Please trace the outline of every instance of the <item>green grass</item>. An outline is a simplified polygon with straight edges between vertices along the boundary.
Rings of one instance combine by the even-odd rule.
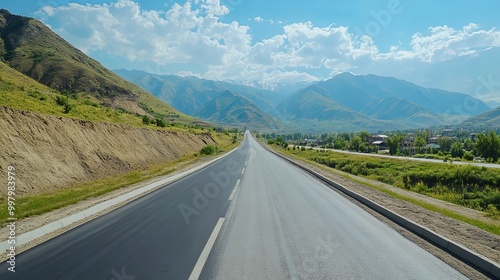
[[[288,154],[294,154],[332,168],[337,169],[355,175],[378,181],[447,201],[482,211],[491,210],[495,214],[495,208],[500,210],[500,170],[464,165],[457,165],[382,158],[333,152],[290,150]]]
[[[124,124],[158,130],[159,129],[173,131],[187,131],[195,133],[200,133],[208,129],[204,123],[193,125],[196,121],[194,118],[183,116],[172,118],[166,128],[161,128],[154,125],[145,125],[142,121],[142,115],[135,114],[122,109],[110,107],[103,105],[101,101],[88,93],[62,94],[35,81],[11,68],[4,63],[0,61],[0,106],[4,106],[22,110],[82,120],[99,122]],[[172,113],[169,106],[148,94],[143,94],[141,98],[148,104],[155,107],[154,110],[162,115],[169,116],[178,116]],[[72,109],[67,113],[64,112],[64,107],[56,103],[57,98],[66,98]]]
[[[490,224],[485,222],[456,213],[448,209],[442,208],[432,204],[424,202],[420,200],[402,195],[385,188],[377,186],[373,184],[368,183],[365,181],[358,180],[351,177],[342,175],[344,177],[352,181],[365,185],[369,186],[394,197],[398,199],[403,200],[422,207],[428,210],[435,212],[440,213],[446,216],[459,220],[477,227],[489,232],[500,235],[500,226],[494,224]]]
[[[397,174],[407,171],[411,169],[424,170],[436,169],[441,170],[446,170],[451,167],[454,171],[460,170],[461,166],[445,165],[437,164],[395,160],[387,159],[382,159],[365,156],[340,154],[332,152],[324,153],[313,151],[302,151],[286,150],[279,148],[280,151],[288,155],[308,162],[326,170],[329,166],[322,161],[318,161],[318,154],[323,154],[325,158],[334,158],[338,157],[352,162],[355,161],[360,164],[363,164],[376,162],[382,166],[380,172],[388,174],[388,178],[383,178],[378,175],[374,176],[366,176],[366,174],[353,174],[353,168],[342,169],[338,169],[350,174],[340,173],[337,174],[352,181],[371,187],[394,197],[420,206],[424,208],[464,222],[500,236],[500,225],[489,223],[459,214],[447,209],[403,195],[386,188],[360,180],[353,178],[351,174],[386,183],[387,181],[398,182],[398,178]],[[463,196],[455,193],[440,186],[442,194],[429,195],[429,188],[419,193],[443,200],[457,203],[457,197],[463,198]],[[487,209],[482,209],[486,216],[492,216],[492,218],[499,218],[498,212],[494,213],[486,212]],[[484,172],[489,171],[498,176],[497,170],[492,170],[480,168]],[[409,190],[415,192],[417,186]],[[483,173],[478,173],[477,176],[483,176]],[[279,149],[274,146],[272,148]]]

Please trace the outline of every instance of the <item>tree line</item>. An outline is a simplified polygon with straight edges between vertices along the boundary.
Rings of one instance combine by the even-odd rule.
[[[432,132],[428,130],[424,130],[412,134],[411,150],[402,146],[403,142],[408,140],[408,134],[400,132],[391,133],[385,140],[389,155],[413,156],[420,157],[448,159],[450,157],[454,159],[460,159],[471,161],[478,157],[483,158],[485,161],[493,163],[499,162],[500,154],[500,136],[496,132],[492,130],[486,133],[479,133],[472,140],[467,133],[457,132],[455,137],[445,136],[441,136],[437,138],[438,149],[428,144],[432,137]],[[378,153],[378,146],[374,145],[370,145],[369,141],[371,137],[370,133],[364,131],[357,133],[324,133],[319,135],[303,133],[281,134],[265,134],[259,135],[272,144],[277,144],[286,147],[290,144],[293,145],[304,144],[306,139],[317,139],[321,148],[330,148],[368,153]]]

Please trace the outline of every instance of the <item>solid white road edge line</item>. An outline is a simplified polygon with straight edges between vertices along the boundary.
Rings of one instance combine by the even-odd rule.
[[[231,201],[233,200],[235,194],[240,183],[240,179],[238,179],[229,198],[228,200]]]
[[[195,280],[199,279],[200,275],[207,260],[210,252],[223,225],[225,218],[219,218],[219,219],[216,225],[199,258],[189,278],[187,279],[191,280]]]

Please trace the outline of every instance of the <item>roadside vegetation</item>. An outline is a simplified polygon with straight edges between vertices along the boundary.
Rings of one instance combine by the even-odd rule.
[[[399,156],[405,156],[418,158],[435,159],[446,161],[478,161],[492,163],[500,163],[500,130],[492,128],[480,133],[471,133],[472,130],[461,130],[455,131],[443,129],[434,131],[428,130],[422,130],[410,132],[394,132],[387,135],[373,135],[367,132],[351,133],[340,133],[330,134],[326,133],[318,135],[314,134],[292,133],[294,134],[267,134],[259,135],[263,138],[270,144],[279,143],[286,145],[313,147],[328,149],[334,149],[365,153],[385,154]]]
[[[489,216],[500,219],[500,170],[496,169],[466,165],[458,165],[400,160],[396,159],[374,157],[323,150],[294,146],[289,146],[281,140],[283,138],[277,138],[267,142],[279,147],[288,154],[314,162],[355,175],[385,183],[400,188],[408,190],[484,212]]]

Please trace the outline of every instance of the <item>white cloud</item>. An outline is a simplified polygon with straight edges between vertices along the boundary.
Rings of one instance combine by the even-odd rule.
[[[482,31],[478,25],[471,23],[459,30],[444,26],[429,27],[427,34],[415,33],[410,43],[411,49],[403,49],[394,46],[387,52],[380,52],[370,36],[355,37],[349,27],[333,25],[319,28],[310,22],[293,23],[283,26],[282,33],[261,41],[252,41],[252,35],[249,27],[236,22],[224,22],[220,17],[227,14],[231,11],[218,0],[190,0],[183,4],[175,4],[167,11],[149,11],[141,9],[139,4],[131,0],[118,0],[111,4],[91,5],[70,4],[57,7],[43,7],[38,13],[41,18],[61,35],[82,50],[90,54],[96,50],[103,51],[118,58],[123,57],[131,61],[153,62],[159,65],[177,64],[196,65],[205,72],[181,72],[213,79],[258,80],[270,83],[274,81],[287,82],[309,81],[345,71],[364,72],[374,69],[396,73],[403,71],[409,65],[421,63],[431,63],[471,54],[500,45],[500,32],[494,29]],[[258,16],[250,20],[256,22],[276,23]]]
[[[280,24],[284,23],[281,21],[277,21],[270,19],[265,19],[259,16],[256,17],[247,19],[250,21],[254,21],[258,23],[263,23],[276,24]]]

